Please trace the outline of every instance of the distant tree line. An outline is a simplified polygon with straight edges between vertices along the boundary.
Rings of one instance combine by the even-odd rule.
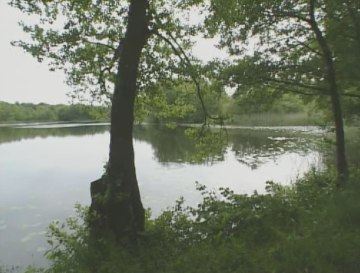
[[[53,105],[42,103],[37,104],[29,103],[18,103],[12,104],[5,102],[0,102],[0,122],[17,122],[22,121],[26,122],[33,121],[66,121],[105,120],[109,120],[109,110],[107,107],[99,106],[89,106],[80,104],[64,105],[61,104],[57,105]]]
[[[268,114],[270,113],[281,116],[285,120],[284,114],[302,113],[305,117],[314,111],[314,105],[304,103],[297,95],[286,95],[279,98],[270,100],[259,98],[252,96],[244,96],[237,94],[230,96],[223,92],[219,92],[213,87],[209,86],[204,89],[203,99],[209,113],[214,115],[218,113],[225,117],[230,117],[226,123],[234,123],[242,125],[249,125],[250,122],[238,117],[261,114]],[[176,122],[177,123],[201,123],[204,115],[201,105],[193,86],[185,83],[170,87],[159,87],[155,97],[139,106],[136,112],[136,116],[139,122],[162,123]],[[23,122],[37,121],[41,122],[50,121],[84,121],[88,120],[105,121],[109,120],[110,108],[102,106],[94,106],[79,104],[65,105],[61,104],[57,105],[52,105],[44,103],[35,104],[33,103],[9,103],[0,101],[0,122]],[[311,120],[303,118],[300,122],[303,125],[311,124]],[[265,123],[269,121],[264,120]]]
[[[314,102],[304,100],[297,94],[268,94],[261,92],[253,92],[250,94],[244,94],[236,92],[232,96],[221,90],[221,86],[214,84],[207,84],[203,83],[202,96],[208,114],[213,116],[218,115],[224,117],[227,124],[250,125],[305,125],[322,124],[326,123],[326,119],[330,120],[331,118],[327,112],[317,107]],[[174,82],[171,84],[158,86],[150,99],[141,101],[142,104],[137,107],[137,117],[142,121],[154,123],[165,123],[169,122],[186,123],[202,123],[204,118],[204,113],[194,85],[190,83],[182,82]],[[259,122],[255,122],[254,118],[259,118]],[[297,121],[291,118],[297,116]],[[270,122],[268,117],[270,117],[274,120]]]

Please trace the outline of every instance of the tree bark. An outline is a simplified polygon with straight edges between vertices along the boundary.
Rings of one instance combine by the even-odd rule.
[[[141,200],[136,175],[134,160],[133,138],[134,104],[137,88],[137,82],[138,68],[142,50],[146,43],[149,36],[148,21],[148,0],[131,0],[128,15],[128,23],[124,39],[122,41],[114,92],[112,102],[111,118],[110,141],[110,148],[107,174],[91,184],[91,195],[92,201],[90,209],[90,226],[95,232],[109,233],[113,235],[118,239],[125,239],[136,240],[138,233],[144,230],[144,210]]]
[[[329,46],[322,32],[319,27],[315,17],[315,0],[309,0],[309,14],[310,18],[309,22],[312,29],[315,34],[318,43],[323,53],[323,57],[325,66],[325,76],[328,86],[328,90],[331,98],[332,110],[334,117],[335,130],[336,138],[336,153],[337,163],[338,183],[341,187],[345,182],[348,176],[348,169],[346,157],[345,146],[345,140],[343,118],[341,106],[339,93],[337,83],[335,67],[333,59],[333,55]]]

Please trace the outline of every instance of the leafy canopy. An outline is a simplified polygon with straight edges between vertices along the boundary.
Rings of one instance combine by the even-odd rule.
[[[90,97],[96,101],[110,101],[115,79],[116,68],[127,21],[127,15],[129,4],[127,0],[113,0],[109,1],[91,0],[72,1],[66,0],[45,1],[41,0],[34,1],[26,0],[12,0],[11,5],[30,15],[34,15],[39,21],[35,24],[21,23],[23,30],[31,35],[31,42],[23,41],[17,41],[13,43],[30,53],[40,61],[47,61],[51,70],[61,69],[67,74],[67,83],[75,89],[71,95],[74,100],[86,100]],[[159,81],[163,82],[181,78],[188,79],[189,74],[183,61],[176,54],[172,48],[180,48],[187,57],[196,63],[195,59],[191,57],[188,51],[191,44],[189,32],[180,19],[187,13],[177,9],[174,1],[152,0],[149,11],[151,37],[143,53],[138,84],[141,96],[147,96],[154,85],[158,85]]]
[[[212,37],[217,35],[220,39],[220,46],[228,51],[234,61],[223,63],[222,83],[237,88],[237,92],[250,94],[252,89],[273,93],[274,91],[280,94],[290,92],[304,95],[305,100],[309,101],[316,97],[321,106],[327,108],[329,104],[326,98],[328,94],[326,74],[326,68],[322,51],[312,27],[310,18],[311,6],[309,1],[289,1],[279,0],[263,1],[231,0],[227,1],[213,0],[208,1],[188,0],[184,6],[197,5],[205,15],[204,25],[199,29],[206,35]],[[346,1],[322,0],[315,2],[314,12],[316,21],[324,37],[332,50],[338,82],[339,90],[348,109],[347,114],[354,114],[355,105],[359,106],[360,91],[359,87],[360,71],[359,61],[360,51],[360,5],[358,1],[352,0]]]

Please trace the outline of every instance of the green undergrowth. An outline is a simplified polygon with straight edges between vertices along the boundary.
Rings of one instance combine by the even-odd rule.
[[[46,253],[51,265],[46,269],[28,268],[27,272],[63,273],[68,272],[80,273],[95,272],[101,273],[120,272],[138,273],[149,272],[213,273],[240,272],[268,273],[307,272],[337,272],[356,273],[360,272],[360,172],[354,170],[346,189],[336,189],[333,173],[311,173],[291,186],[282,186],[268,181],[266,194],[238,195],[227,189],[221,189],[217,192],[207,190],[204,186],[198,185],[198,189],[203,193],[203,201],[195,208],[185,207],[182,199],[176,202],[175,206],[154,219],[149,216],[146,222],[146,232],[141,235],[138,245],[132,248],[120,248],[110,240],[102,240],[91,238],[86,224],[87,208],[78,208],[78,217],[69,218],[65,224],[56,223],[50,226],[48,234],[50,250]]]

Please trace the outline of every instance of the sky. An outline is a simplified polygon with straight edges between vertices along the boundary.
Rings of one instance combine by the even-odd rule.
[[[72,90],[65,83],[65,76],[62,71],[51,72],[45,63],[38,63],[37,60],[20,48],[11,46],[10,42],[16,40],[29,39],[27,34],[23,33],[17,22],[24,20],[29,20],[28,16],[13,8],[8,5],[6,0],[0,0],[0,95],[0,101],[4,101],[12,103],[19,102],[27,102],[38,103],[42,102],[51,104],[70,103],[70,99],[65,94]],[[214,57],[219,57],[224,56],[224,53],[213,47],[209,41],[203,39],[198,41],[198,45],[194,48],[194,54],[201,59],[206,61]]]
[[[27,37],[18,25],[18,21],[26,19],[26,16],[19,11],[7,5],[7,0],[0,0],[0,78],[0,101],[4,101],[12,103],[17,102],[29,102],[38,103],[43,102],[52,104],[63,103],[67,103],[71,100],[65,94],[71,90],[64,82],[65,78],[64,74],[60,71],[51,73],[45,63],[38,63],[36,59],[29,54],[24,52],[21,48],[11,46],[10,41],[19,40]]]

